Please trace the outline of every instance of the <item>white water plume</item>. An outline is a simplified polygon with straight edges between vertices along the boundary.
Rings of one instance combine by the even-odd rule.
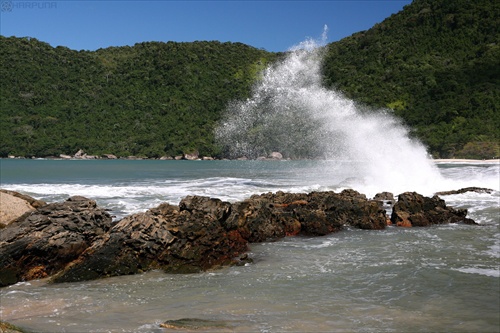
[[[307,40],[292,48],[284,60],[268,67],[264,72],[261,80],[254,86],[252,97],[246,100],[230,104],[216,132],[217,139],[224,147],[226,154],[233,158],[244,156],[251,158],[266,156],[275,151],[281,152],[285,158],[300,159],[308,158],[331,160],[339,163],[340,167],[349,168],[351,177],[355,179],[356,184],[368,191],[391,190],[398,192],[410,190],[431,193],[442,179],[434,164],[428,157],[425,147],[419,142],[410,138],[408,131],[388,110],[374,110],[358,105],[339,92],[322,86],[321,67],[322,56],[326,42],[326,26],[321,41]]]

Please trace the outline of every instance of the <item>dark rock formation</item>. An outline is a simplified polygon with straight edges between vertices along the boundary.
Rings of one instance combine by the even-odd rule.
[[[387,215],[380,201],[367,199],[365,195],[353,190],[345,190],[340,193],[328,192],[316,192],[300,194],[278,192],[252,196],[248,199],[233,204],[216,199],[198,196],[187,196],[176,206],[165,203],[148,211],[126,217],[112,227],[110,214],[97,207],[94,201],[81,197],[73,197],[63,203],[56,203],[43,206],[23,220],[19,220],[3,230],[0,239],[0,286],[40,277],[52,276],[52,282],[64,282],[86,280],[109,276],[132,274],[153,269],[161,269],[171,273],[186,273],[197,272],[232,264],[244,264],[252,261],[246,254],[248,243],[274,240],[293,235],[323,235],[349,228],[380,230],[387,226]],[[439,197],[427,198],[415,193],[403,193],[399,197],[392,214],[393,223],[402,226],[422,226],[434,224],[459,222],[475,223],[465,217],[468,211],[449,208]]]
[[[197,272],[237,262],[233,259],[247,250],[247,242],[241,237],[237,231],[227,231],[221,223],[229,213],[231,205],[218,199],[212,199],[204,197],[187,197],[177,206],[163,204],[144,213],[134,214],[123,219],[106,234],[101,237],[74,262],[52,280],[57,282],[75,281],[93,279],[101,277],[131,274],[157,268],[161,268],[168,272],[175,273],[188,273]]]
[[[382,193],[378,193],[374,196],[373,200],[381,201],[385,203],[391,203],[395,202],[393,193],[389,192],[380,192]]]
[[[0,287],[18,282],[47,276],[51,275],[64,268],[66,264],[74,260],[88,247],[92,244],[96,237],[105,233],[110,229],[112,220],[108,212],[96,206],[96,202],[83,197],[71,197],[65,202],[49,204],[39,208],[24,219],[19,219],[3,229],[0,234]]]
[[[438,192],[434,194],[437,195],[447,195],[462,194],[467,192],[486,193],[490,194],[494,191],[492,189],[476,187],[466,187],[468,188],[463,188],[458,190],[446,191]]]
[[[403,227],[426,226],[437,224],[456,223],[460,222],[468,224],[476,224],[473,220],[466,217],[467,213],[467,209],[455,209],[451,207],[447,207],[445,201],[436,196],[431,197],[433,198],[426,197],[414,192],[406,192],[399,195],[397,201],[392,210],[391,219],[392,224]]]
[[[299,234],[316,236],[323,235],[342,230],[347,226],[364,229],[384,229],[386,225],[386,217],[385,212],[376,201],[368,200],[364,195],[352,190],[346,190],[340,193],[328,192],[313,192],[309,194],[296,194],[279,192],[256,195],[244,201],[233,204],[231,214],[226,222],[227,229],[238,230],[242,237],[251,242],[261,242],[267,240],[278,239],[286,236]]]

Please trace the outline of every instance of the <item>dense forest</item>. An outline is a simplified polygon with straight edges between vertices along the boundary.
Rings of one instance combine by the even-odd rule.
[[[202,41],[189,43],[161,42],[145,42],[123,47],[112,47],[95,51],[76,51],[60,46],[56,47],[29,37],[20,38],[0,36],[0,156],[57,156],[61,154],[73,154],[81,148],[91,155],[113,154],[121,156],[161,157],[197,152],[202,156],[222,157],[220,147],[215,143],[213,129],[229,102],[247,98],[262,69],[281,58],[283,53],[272,53],[243,44]],[[424,142],[435,157],[493,158],[499,156],[500,102],[500,3],[492,0],[415,0],[412,4],[367,31],[360,32],[327,46],[323,67],[324,82],[327,87],[338,89],[361,104],[392,109],[412,130],[412,134]]]
[[[336,43],[330,44],[324,64],[325,84],[330,87],[336,87],[353,99],[369,105],[390,108],[411,128],[413,134],[424,142],[435,157],[457,157],[484,158],[499,157],[500,121],[500,2],[493,0],[414,0],[412,4],[367,31],[357,33]]]

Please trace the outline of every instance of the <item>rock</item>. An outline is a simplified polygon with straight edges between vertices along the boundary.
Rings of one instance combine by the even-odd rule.
[[[237,263],[236,257],[248,250],[247,243],[236,231],[227,231],[220,222],[230,213],[231,204],[215,199],[204,197],[187,197],[180,202],[179,207],[167,204],[163,204],[144,213],[134,214],[123,219],[106,234],[101,237],[76,260],[63,271],[52,278],[53,282],[62,282],[86,280],[109,276],[132,274],[153,269],[162,269],[170,273],[189,273],[198,272],[226,265]]]
[[[231,214],[226,221],[226,229],[238,230],[242,237],[250,242],[259,242],[278,239],[287,236],[302,234],[307,235],[323,235],[342,230],[347,226],[364,229],[385,229],[387,218],[385,212],[376,201],[367,200],[365,196],[353,190],[345,190],[339,194],[332,192],[313,192],[309,194],[295,194],[279,192],[253,196],[246,200],[233,204]]]
[[[40,207],[29,215],[22,219],[18,219],[3,229],[0,235],[0,287],[19,282],[49,276],[61,270],[68,263],[76,259],[85,249],[91,245],[98,236],[107,232],[111,226],[111,216],[105,210],[98,208],[95,201],[82,197],[74,196],[64,202],[54,203]]]
[[[438,192],[434,194],[437,195],[447,195],[462,194],[467,192],[486,193],[491,194],[494,190],[492,189],[476,187],[466,187],[468,188],[463,188],[458,190],[446,191]]]
[[[160,160],[173,160],[174,158],[170,156],[164,156],[160,157]]]
[[[390,192],[382,192],[376,194],[373,199],[374,200],[385,202],[389,202],[393,203],[394,201],[394,194]]]
[[[112,154],[103,154],[102,157],[106,159],[117,159],[117,156],[116,156]]]
[[[73,158],[69,155],[61,154],[58,156],[62,159],[70,159]]]
[[[414,192],[407,192],[399,195],[389,222],[380,201],[367,199],[365,195],[353,190],[345,190],[340,193],[331,192],[293,193],[280,192],[257,195],[233,204],[216,199],[200,196],[186,196],[177,206],[164,203],[145,212],[131,215],[112,225],[109,214],[96,206],[96,202],[83,197],[72,197],[65,202],[46,205],[7,226],[0,235],[0,286],[31,279],[52,276],[51,282],[70,282],[137,273],[153,269],[161,269],[170,273],[190,273],[203,271],[227,265],[244,265],[253,261],[246,253],[249,243],[275,240],[288,236],[301,235],[320,236],[350,228],[378,230],[384,229],[388,223],[406,227],[459,222],[475,224],[473,220],[466,218],[467,210],[449,208],[438,196],[428,198]]]
[[[202,160],[207,161],[212,161],[215,159],[212,157],[208,156],[204,156],[202,159]]]
[[[185,153],[184,155],[184,159],[189,160],[198,160],[199,158],[199,154],[198,152],[194,152],[192,153]]]
[[[83,157],[85,154],[85,152],[81,149],[76,152],[78,153],[75,153],[74,158],[83,158]]]
[[[467,209],[455,209],[451,207],[447,207],[445,201],[436,196],[431,197],[433,198],[426,197],[414,192],[406,192],[399,195],[397,201],[392,210],[391,219],[392,224],[404,227],[427,226],[436,224],[455,223],[461,222],[468,224],[476,224],[472,219],[466,218],[467,213]]]
[[[182,160],[183,158],[183,156],[181,155],[177,156],[175,156],[174,159],[177,160]]]
[[[273,153],[269,154],[269,158],[272,159],[279,160],[283,159],[283,157],[281,153],[279,152],[271,152]]]
[[[194,318],[181,318],[183,319],[172,320],[168,320],[161,324],[160,325],[161,327],[166,328],[178,330],[208,330],[206,329],[214,330],[229,329],[233,326],[229,322],[220,320],[213,320]]]
[[[24,195],[18,192],[0,189],[0,228],[4,227],[9,224],[13,222],[17,219],[19,219],[28,215],[37,208],[45,205],[46,203],[40,200],[37,200],[27,195]]]

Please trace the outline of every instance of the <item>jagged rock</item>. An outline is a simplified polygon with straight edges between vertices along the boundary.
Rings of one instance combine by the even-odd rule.
[[[394,201],[394,194],[390,192],[382,192],[376,194],[373,199],[374,200],[393,203]]]
[[[0,287],[21,281],[44,277],[51,275],[60,270],[68,263],[74,260],[88,247],[92,244],[96,237],[103,234],[111,228],[111,216],[105,210],[98,208],[95,201],[82,197],[75,196],[70,198],[65,202],[48,204],[39,208],[23,219],[19,219],[3,229],[0,235]]]
[[[218,199],[212,199],[204,197],[188,197],[181,201],[179,207],[168,204],[163,204],[144,213],[134,214],[123,219],[106,234],[101,237],[76,260],[63,271],[53,278],[53,282],[60,282],[86,280],[107,276],[131,274],[157,268],[161,268],[168,272],[175,273],[190,273],[238,262],[234,258],[247,250],[247,242],[241,237],[237,231],[228,231],[223,228],[221,222],[229,213],[231,205]]]
[[[353,190],[346,190],[340,193],[328,192],[313,192],[309,194],[296,194],[279,192],[253,196],[246,200],[233,204],[232,212],[226,222],[228,229],[238,230],[241,235],[250,242],[260,242],[284,237],[288,235],[302,234],[307,235],[324,235],[341,230],[348,226],[364,229],[385,229],[387,218],[385,212],[376,201],[367,200],[365,196]]]
[[[484,188],[476,187],[466,187],[468,188],[463,188],[458,190],[446,191],[438,192],[434,194],[437,195],[447,195],[462,194],[467,192],[486,193],[491,194],[493,191],[493,189]]]
[[[349,228],[381,230],[387,226],[387,216],[379,200],[367,200],[365,195],[353,190],[345,190],[340,193],[331,192],[293,193],[280,192],[257,195],[233,204],[216,199],[199,196],[187,196],[176,206],[165,203],[148,211],[128,216],[112,226],[110,214],[96,207],[95,201],[80,197],[73,197],[62,203],[51,204],[40,207],[27,218],[15,222],[3,230],[0,236],[0,286],[24,280],[52,275],[52,282],[64,282],[86,280],[109,276],[132,274],[153,269],[161,269],[173,273],[186,273],[197,272],[232,264],[243,265],[251,261],[247,254],[248,243],[274,240],[293,235],[323,235]],[[476,223],[466,217],[467,211],[450,208],[438,197],[428,198],[413,192],[400,194],[391,214],[391,222],[400,226],[424,226],[433,224],[462,222]]]
[[[105,154],[101,156],[104,158],[107,159],[117,159],[117,156],[112,154]]]
[[[405,227],[426,226],[437,224],[456,223],[460,222],[468,224],[476,224],[472,219],[466,218],[467,213],[467,209],[455,209],[451,207],[447,207],[445,201],[441,199],[436,195],[431,198],[423,196],[415,192],[406,192],[399,195],[397,201],[392,210],[391,219],[392,224]]]

